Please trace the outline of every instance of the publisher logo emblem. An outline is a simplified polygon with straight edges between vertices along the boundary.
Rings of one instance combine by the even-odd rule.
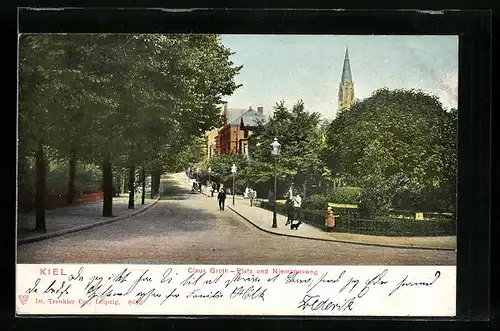
[[[24,305],[25,305],[29,297],[28,295],[19,295],[18,297],[21,304]]]

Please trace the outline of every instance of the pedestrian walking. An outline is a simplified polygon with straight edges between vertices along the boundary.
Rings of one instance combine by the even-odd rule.
[[[219,202],[219,206],[220,210],[224,210],[226,197],[226,194],[223,189],[221,189],[218,194],[218,198],[217,196]]]
[[[215,183],[213,183],[211,187],[211,197],[215,196],[214,195],[214,191],[215,192],[217,188]]]
[[[302,199],[298,193],[297,195],[293,197],[292,202],[291,214],[289,218],[290,218],[290,226],[291,230],[298,230],[298,228],[302,223],[299,219],[299,213],[302,201]]]
[[[250,206],[253,206],[253,201],[256,195],[256,192],[254,190],[250,189],[249,196],[250,194]]]
[[[333,208],[329,206],[328,208],[327,206],[327,213],[325,217],[325,228],[326,232],[331,232],[336,225],[335,222],[335,216],[333,210]]]
[[[300,195],[298,193],[297,195],[293,197],[293,218],[297,220],[298,220],[299,216],[299,211],[301,207],[302,199]]]
[[[289,225],[292,221],[294,217],[293,208],[293,203],[291,198],[289,197],[288,197],[285,202],[285,207],[287,216],[287,220],[285,224],[285,226]]]

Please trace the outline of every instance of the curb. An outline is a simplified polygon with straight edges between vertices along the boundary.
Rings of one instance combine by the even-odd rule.
[[[456,248],[442,248],[438,247],[434,248],[430,247],[414,246],[399,245],[383,244],[370,243],[351,241],[342,240],[334,239],[328,239],[309,237],[290,234],[279,233],[263,228],[250,220],[235,210],[231,206],[227,205],[228,208],[241,217],[253,225],[257,228],[265,232],[276,235],[281,236],[312,240],[328,242],[332,242],[345,243],[355,245],[374,246],[379,247],[383,247],[405,249],[432,250],[433,251],[451,251],[456,252]]]
[[[62,236],[68,234],[77,232],[96,227],[108,224],[128,218],[132,217],[143,212],[147,210],[158,202],[160,198],[158,198],[151,203],[151,204],[144,207],[129,214],[115,217],[111,218],[101,221],[77,227],[66,229],[40,235],[34,236],[29,237],[17,240],[17,245],[23,245],[21,244],[31,243],[55,237]]]

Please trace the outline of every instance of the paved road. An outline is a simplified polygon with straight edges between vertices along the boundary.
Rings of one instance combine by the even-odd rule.
[[[456,253],[448,251],[434,251],[379,247],[318,241],[280,236],[269,234],[257,229],[228,209],[220,212],[215,198],[209,198],[201,194],[193,195],[182,185],[171,180],[165,183],[168,195],[147,211],[133,218],[64,236],[24,245],[18,247],[18,263],[111,263],[150,264],[293,264],[314,265],[323,264],[452,265],[456,264]]]

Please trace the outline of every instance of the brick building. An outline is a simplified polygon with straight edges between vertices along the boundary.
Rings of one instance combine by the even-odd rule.
[[[264,121],[263,107],[258,107],[256,110],[251,107],[248,109],[230,109],[225,103],[223,110],[224,124],[221,128],[207,132],[206,134],[207,142],[207,157],[209,158],[216,154],[242,154],[249,155],[249,149],[248,140],[252,133],[252,129],[256,126],[259,121]]]

